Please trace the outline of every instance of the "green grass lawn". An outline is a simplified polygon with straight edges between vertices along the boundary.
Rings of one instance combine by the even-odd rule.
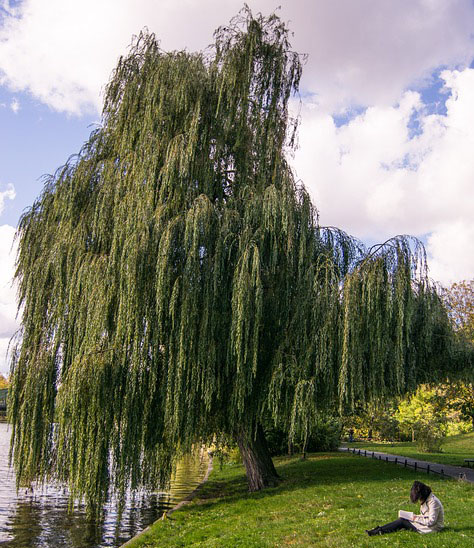
[[[310,455],[305,461],[293,457],[275,459],[282,480],[279,486],[256,493],[248,493],[242,465],[226,465],[213,471],[208,482],[193,502],[173,514],[171,519],[158,521],[145,533],[131,544],[132,548],[190,546],[211,548],[304,546],[309,547],[430,547],[461,547],[474,546],[474,485],[430,476],[370,459],[338,453]],[[422,535],[406,531],[377,537],[368,537],[364,530],[397,518],[399,508],[417,511],[419,506],[409,503],[409,490],[414,479],[427,482],[444,504],[446,530],[436,534]]]
[[[442,452],[432,453],[421,453],[417,447],[416,442],[358,442],[345,445],[352,448],[363,449],[373,451],[381,451],[412,458],[445,464],[460,466],[464,466],[464,459],[474,459],[474,432],[471,433],[448,437],[442,448]]]

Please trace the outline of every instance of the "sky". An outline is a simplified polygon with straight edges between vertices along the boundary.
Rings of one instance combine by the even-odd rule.
[[[427,248],[431,277],[446,286],[474,275],[474,0],[247,0],[251,10],[267,15],[276,10],[293,32],[292,48],[307,55],[299,97],[292,106],[300,111],[299,147],[290,160],[297,177],[304,183],[318,209],[322,226],[337,226],[369,244],[384,241],[395,234],[411,234],[421,239]],[[212,43],[213,31],[236,15],[244,3],[234,0],[0,0],[0,372],[8,373],[6,354],[9,341],[19,324],[16,314],[15,290],[11,283],[15,252],[14,233],[20,217],[42,190],[42,175],[52,173],[79,149],[100,119],[103,90],[120,55],[125,54],[133,37],[146,27],[159,38],[163,50],[202,50]]]

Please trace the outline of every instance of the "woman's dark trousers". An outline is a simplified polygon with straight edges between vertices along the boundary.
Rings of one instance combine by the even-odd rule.
[[[404,529],[415,531],[417,530],[413,523],[406,519],[402,518],[398,518],[397,520],[376,528],[370,531],[371,535],[391,533]]]

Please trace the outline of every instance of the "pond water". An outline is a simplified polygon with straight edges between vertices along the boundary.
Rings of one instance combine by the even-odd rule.
[[[163,513],[185,498],[204,478],[208,465],[207,454],[188,458],[179,463],[169,490],[141,496],[128,501],[120,522],[114,504],[109,504],[105,510],[105,520],[99,525],[87,517],[84,507],[76,508],[73,513],[68,513],[68,496],[66,490],[47,485],[43,490],[33,491],[22,488],[17,494],[13,470],[8,467],[8,457],[10,437],[10,429],[8,423],[0,422],[0,546],[12,548],[85,548],[118,547],[160,517]]]

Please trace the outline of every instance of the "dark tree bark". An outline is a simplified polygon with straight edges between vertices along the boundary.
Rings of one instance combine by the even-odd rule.
[[[239,431],[236,435],[236,440],[242,457],[246,472],[249,487],[249,491],[257,491],[270,486],[274,486],[278,483],[279,477],[276,471],[271,457],[268,448],[262,426],[258,424],[254,432]]]

